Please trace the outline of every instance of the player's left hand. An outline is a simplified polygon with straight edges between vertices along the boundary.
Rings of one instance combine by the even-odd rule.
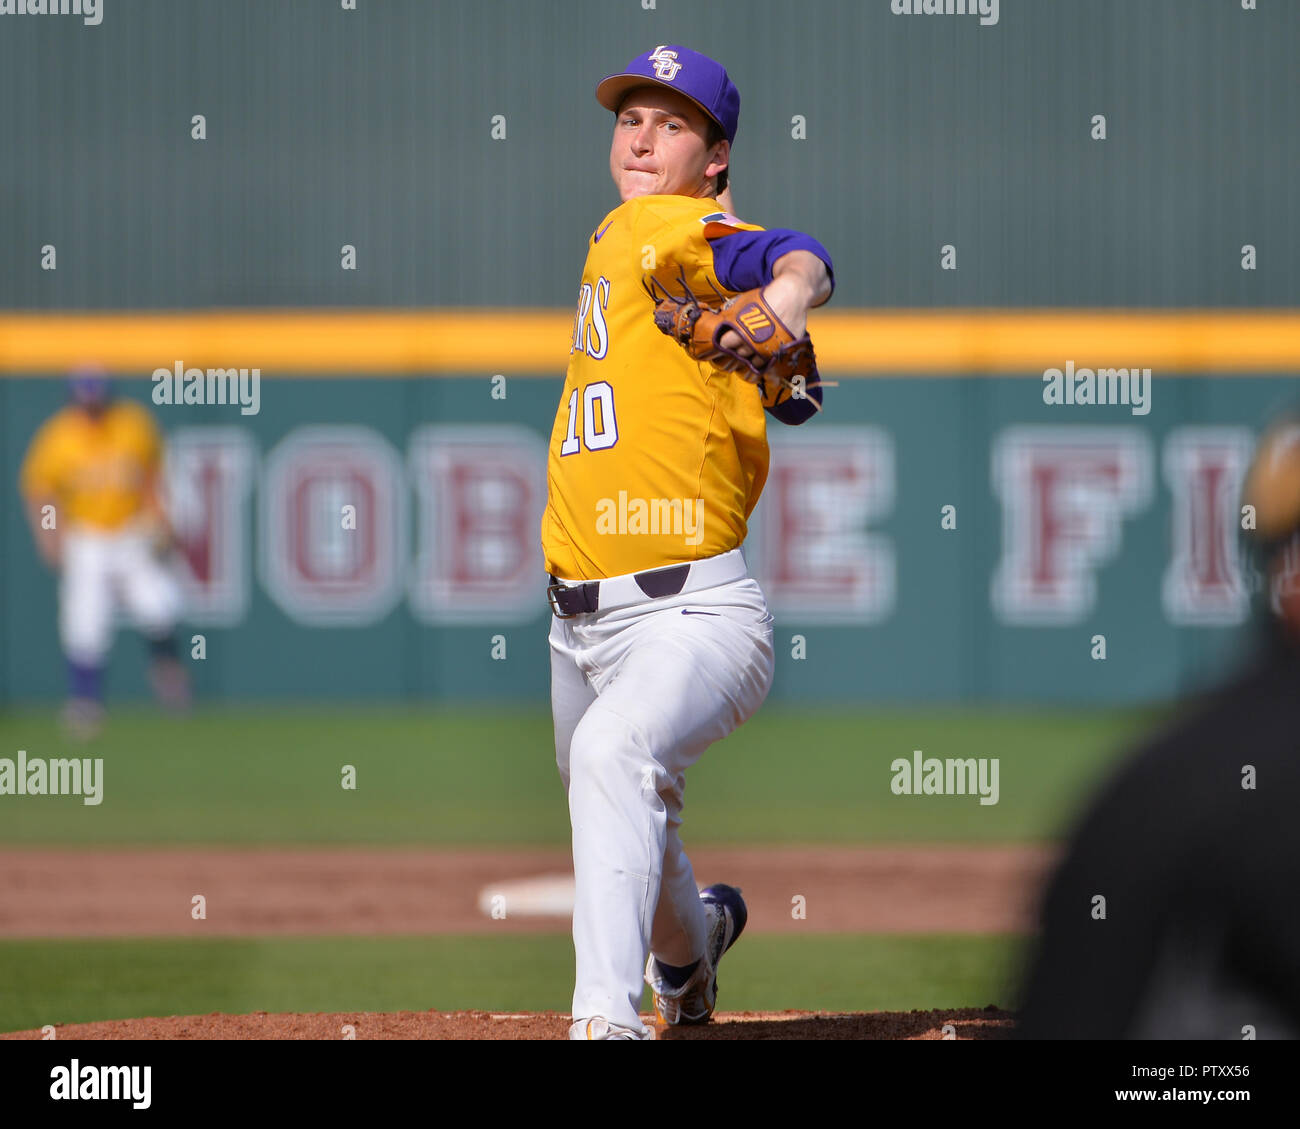
[[[175,551],[178,544],[175,533],[169,522],[160,517],[155,517],[149,524],[146,533],[151,553],[156,560],[167,561]]]

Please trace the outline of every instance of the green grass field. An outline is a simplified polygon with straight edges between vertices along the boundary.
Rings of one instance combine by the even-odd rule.
[[[0,943],[0,1032],[103,1019],[211,1013],[438,1010],[568,1011],[572,997],[573,955],[568,936],[341,938],[204,940],[14,941]],[[1007,1005],[1021,940],[1001,937],[811,935],[798,941],[762,935],[744,939],[726,956],[721,1002],[724,1010],[798,1009],[847,1011]]]
[[[0,757],[102,756],[105,801],[91,808],[72,797],[0,797],[0,846],[297,844],[560,845],[568,840],[567,813],[554,763],[549,716],[544,710],[314,707],[298,709],[206,710],[187,720],[168,720],[145,710],[115,710],[105,737],[86,749],[68,746],[47,711],[0,715]],[[688,844],[931,842],[1030,842],[1054,838],[1115,757],[1155,720],[1154,714],[962,711],[765,711],[691,769],[684,831]],[[474,937],[0,941],[0,1031],[97,1019],[213,1012],[437,1009],[567,1010],[572,983],[572,947],[567,935]],[[897,1010],[1014,1004],[1014,972],[1023,940],[998,936],[825,936],[750,936],[729,955],[723,1009]],[[899,797],[890,792],[890,761],[918,749],[928,756],[1000,757],[1000,802],[983,807],[972,797]],[[357,767],[356,791],[340,788],[342,766]]]
[[[562,844],[568,841],[567,812],[555,763],[549,713],[541,711],[318,707],[298,710],[206,711],[186,720],[166,720],[146,711],[116,711],[104,736],[88,748],[66,743],[49,712],[0,715],[0,757],[25,749],[30,757],[95,756],[104,760],[104,800],[96,807],[72,797],[0,797],[0,844]],[[1103,770],[1152,717],[1149,713],[1015,713],[956,711],[841,713],[767,710],[708,752],[689,774],[684,831],[689,843],[1025,842],[1054,837]],[[911,797],[892,794],[890,762],[918,750],[935,757],[999,757],[1001,800],[981,807],[973,797]],[[357,788],[349,792],[340,785],[343,765],[356,766]]]

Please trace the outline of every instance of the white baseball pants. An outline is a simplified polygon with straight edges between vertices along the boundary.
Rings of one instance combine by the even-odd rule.
[[[181,610],[181,594],[175,577],[151,554],[147,538],[133,530],[109,533],[83,529],[68,530],[63,537],[59,590],[59,634],[66,658],[91,667],[103,664],[111,645],[115,616],[120,605],[125,608],[137,628],[151,637],[163,636],[174,628]]]
[[[576,891],[573,926],[577,978],[571,1011],[575,1020],[597,1016],[644,1033],[639,1014],[648,951],[668,965],[689,965],[704,952],[705,919],[692,868],[679,837],[686,770],[713,743],[737,728],[757,711],[770,690],[774,666],[772,619],[758,584],[748,576],[728,583],[569,618],[553,617],[550,633],[553,711],[557,764],[568,795]]]

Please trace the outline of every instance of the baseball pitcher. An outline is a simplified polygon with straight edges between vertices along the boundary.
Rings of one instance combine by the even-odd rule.
[[[720,63],[682,46],[658,46],[596,86],[598,103],[615,114],[609,169],[623,202],[600,221],[590,238],[573,329],[571,358],[550,441],[548,503],[541,527],[551,609],[552,698],[557,764],[568,796],[576,887],[573,932],[577,963],[570,1038],[650,1038],[638,1015],[643,976],[652,989],[659,1024],[707,1023],[715,1010],[718,960],[745,927],[746,908],[738,890],[722,884],[700,891],[679,835],[686,771],[707,748],[755,714],[769,692],[774,668],[772,621],[759,585],[749,577],[741,547],[768,471],[767,416],[798,425],[821,410],[822,392],[806,324],[808,310],[830,298],[834,280],[827,251],[808,235],[743,222],[726,209],[729,154],[737,129],[740,95]]]
[[[150,641],[153,691],[165,705],[181,708],[189,702],[188,676],[177,656],[174,628],[180,611],[180,592],[166,561],[175,542],[160,499],[161,436],[149,412],[135,401],[112,399],[108,381],[101,371],[83,368],[70,380],[71,403],[45,422],[33,438],[21,467],[20,484],[35,544],[45,562],[59,574],[59,635],[68,666],[69,697],[62,717],[71,736],[85,739],[97,734],[104,720],[102,674],[111,645],[114,617],[120,602]]]

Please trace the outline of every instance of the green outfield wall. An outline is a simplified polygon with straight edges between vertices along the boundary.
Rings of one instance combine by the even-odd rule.
[[[1241,358],[1193,312],[1300,309],[1296,191],[1300,4],[1209,0],[1001,0],[996,17],[897,15],[894,0],[713,0],[435,0],[228,0],[220,4],[104,0],[98,24],[67,16],[0,16],[0,701],[22,703],[60,693],[54,581],[36,562],[14,485],[22,449],[64,394],[54,376],[79,359],[104,360],[142,400],[148,371],[176,364],[259,366],[266,375],[257,415],[216,407],[158,407],[186,550],[187,636],[205,636],[196,685],[209,699],[543,697],[548,683],[536,524],[564,351],[547,318],[572,311],[589,234],[617,200],[608,176],[611,115],[594,102],[595,82],[655,45],[680,42],[722,60],[742,93],[731,168],[736,213],[758,224],[811,231],[835,259],[834,311],[951,311],[937,363],[926,326],[824,325],[832,388],[825,417],[776,441],[772,476],[748,545],[781,629],[776,696],[794,700],[1121,703],[1167,698],[1212,676],[1241,644],[1250,602],[1236,548],[1238,485],[1250,443],[1273,412],[1297,399],[1295,328],[1240,331]],[[1130,329],[1119,352],[1027,326],[1025,353],[969,319],[1039,310],[1183,312],[1192,319],[1157,343]],[[1066,363],[1153,367],[1150,410],[1043,403],[1041,372]],[[300,328],[284,311],[457,316],[394,339],[349,319],[346,364],[326,366],[319,355],[329,327]],[[133,697],[144,690],[142,647],[124,635],[114,651],[109,693]],[[159,329],[151,314],[271,313],[272,332],[224,321]],[[360,491],[371,520],[345,540],[329,516]],[[31,314],[112,314],[111,332],[58,322],[42,330]]]
[[[1294,78],[1300,4],[1270,0],[1244,11],[1238,0],[1000,0],[996,24],[971,16],[894,15],[894,0],[660,0],[649,11],[640,0],[359,0],[353,12],[336,0],[105,0],[97,27],[66,17],[0,18],[0,308],[39,309],[316,305],[554,307],[571,305],[589,233],[616,201],[608,173],[612,116],[594,101],[595,83],[658,44],[681,43],[722,60],[742,95],[732,174],[736,212],[751,222],[812,231],[834,255],[841,306],[1300,306],[1296,177],[1300,86]],[[1257,248],[1255,270],[1240,269],[1244,244]],[[56,247],[57,270],[42,269],[44,246]],[[341,270],[342,246],[355,248],[355,270]],[[940,269],[943,247],[954,247],[956,269]]]
[[[1142,415],[1130,405],[1048,405],[1041,377],[1007,376],[962,379],[846,378],[828,394],[826,413],[798,430],[772,425],[773,467],[745,548],[777,617],[779,670],[774,697],[852,702],[965,701],[1120,704],[1164,699],[1210,679],[1242,644],[1251,612],[1250,573],[1238,553],[1241,478],[1260,427],[1300,391],[1291,377],[1154,377]],[[185,539],[186,638],[204,635],[206,658],[193,664],[200,694],[214,698],[538,698],[547,692],[546,612],[537,528],[545,493],[545,448],[561,387],[560,379],[267,379],[255,416],[228,406],[151,406],[168,434],[172,504]],[[0,380],[0,471],[3,487],[0,684],[8,701],[49,698],[61,689],[54,580],[39,564],[17,504],[16,476],[27,438],[64,397],[57,380]],[[127,696],[142,692],[143,645],[125,633],[118,640],[109,690]],[[147,383],[119,381],[123,391],[148,401]],[[357,506],[356,530],[344,529],[339,514]]]

